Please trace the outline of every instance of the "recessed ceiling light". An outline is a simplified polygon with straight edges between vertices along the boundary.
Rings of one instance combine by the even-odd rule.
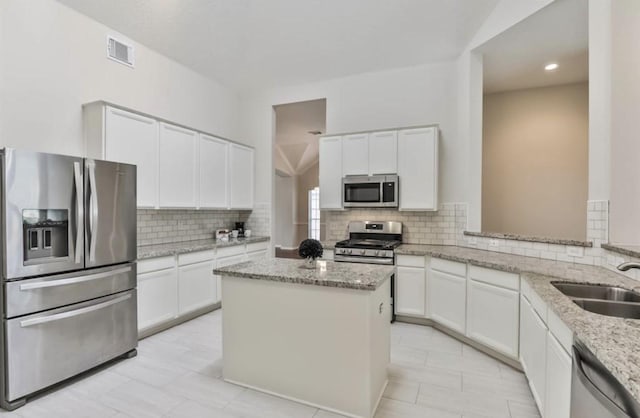
[[[557,63],[549,63],[543,68],[547,71],[553,71],[557,69],[559,67]]]

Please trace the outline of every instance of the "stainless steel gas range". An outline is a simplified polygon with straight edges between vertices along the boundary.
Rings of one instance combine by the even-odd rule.
[[[335,253],[334,257],[335,261],[364,263],[394,265],[395,261],[394,249],[402,244],[402,222],[356,221],[351,221],[348,226],[349,238],[348,240],[341,241],[335,244]]]
[[[337,262],[347,262],[390,265],[395,265],[395,248],[402,244],[402,223],[391,221],[351,221],[348,226],[349,239],[335,243],[334,260]],[[394,305],[395,299],[395,274],[391,279],[391,287],[392,321],[395,321]]]

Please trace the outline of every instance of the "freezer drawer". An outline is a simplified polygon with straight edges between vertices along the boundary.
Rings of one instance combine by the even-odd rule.
[[[6,341],[6,396],[10,402],[68,378],[130,351],[137,346],[136,290],[125,292],[33,315],[9,320],[5,322]]]
[[[55,308],[135,288],[136,284],[136,263],[120,265],[104,268],[100,268],[71,273],[10,282],[5,283],[6,303],[6,317],[10,318]]]

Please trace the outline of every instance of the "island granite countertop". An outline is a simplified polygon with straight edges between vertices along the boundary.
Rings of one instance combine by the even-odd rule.
[[[543,300],[546,304],[571,330],[576,338],[583,342],[632,395],[640,403],[640,352],[638,348],[640,341],[640,320],[605,316],[589,312],[580,308],[551,284],[552,281],[566,281],[616,286],[640,292],[640,283],[622,275],[601,267],[515,255],[455,246],[404,244],[396,249],[396,254],[403,255],[431,256],[488,268],[522,274],[521,276]]]
[[[231,246],[236,246],[259,242],[269,241],[270,237],[255,236],[248,238],[237,238],[226,241],[211,239],[185,241],[179,242],[153,245],[137,246],[137,252],[138,260],[174,255],[207,250]]]
[[[299,260],[276,258],[269,258],[261,260],[242,263],[213,270],[215,274],[223,276],[230,276],[250,279],[274,281],[278,282],[353,289],[373,291],[380,287],[384,283],[395,273],[395,266],[388,266],[354,263],[342,263],[330,261],[317,261],[317,269],[302,268],[303,260]]]

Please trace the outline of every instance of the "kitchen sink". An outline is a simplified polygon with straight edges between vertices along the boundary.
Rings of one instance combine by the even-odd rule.
[[[552,282],[552,285],[564,294],[572,298],[585,299],[595,299],[605,301],[640,302],[640,293],[618,287],[597,285],[560,282]]]
[[[623,318],[640,319],[640,303],[624,302],[620,302],[589,299],[590,300],[581,299],[577,299],[573,302],[583,309],[590,312],[603,315]]]

